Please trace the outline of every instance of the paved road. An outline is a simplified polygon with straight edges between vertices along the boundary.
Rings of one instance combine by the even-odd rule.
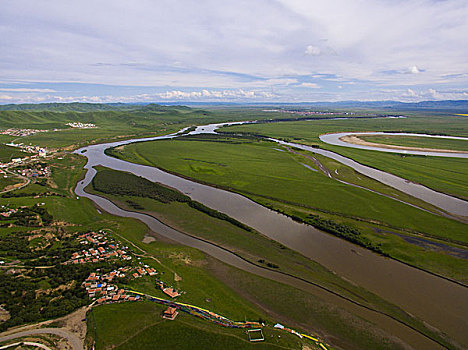
[[[64,338],[68,340],[74,350],[83,350],[84,345],[80,339],[76,335],[69,331],[65,329],[59,328],[41,328],[37,329],[33,329],[19,332],[4,336],[0,336],[0,342],[12,340],[21,337],[36,335],[41,334],[52,334],[57,335]]]
[[[0,350],[5,349],[12,348],[10,347],[21,345],[26,345],[38,347],[45,350],[52,350],[52,349],[45,345],[40,343],[34,342],[30,342],[24,341],[26,342],[19,342],[10,344],[0,347]]]

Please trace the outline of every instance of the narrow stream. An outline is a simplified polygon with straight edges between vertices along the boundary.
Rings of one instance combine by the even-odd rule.
[[[231,265],[256,274],[302,288],[311,288],[335,303],[364,316],[386,329],[390,329],[417,348],[437,348],[434,343],[429,344],[427,340],[392,320],[354,305],[302,281],[257,267],[216,246],[173,230],[153,218],[143,214],[122,210],[106,199],[86,193],[84,189],[91,181],[95,174],[94,166],[100,165],[116,170],[129,172],[172,187],[188,195],[193,199],[230,216],[288,247],[301,253],[350,281],[371,291],[444,332],[461,344],[468,347],[468,319],[468,289],[457,284],[376,254],[320,231],[310,226],[298,223],[283,215],[270,210],[240,195],[187,180],[151,167],[127,162],[105,155],[105,149],[135,142],[176,138],[177,134],[143,139],[137,139],[89,146],[76,151],[89,159],[84,169],[88,169],[84,180],[79,182],[76,189],[77,195],[89,198],[105,211],[118,216],[134,217],[144,222],[153,230],[178,242],[201,250]],[[226,123],[199,127],[189,134],[210,133]],[[347,162],[356,162],[328,151],[320,150],[334,155]],[[307,146],[288,144],[300,148]]]

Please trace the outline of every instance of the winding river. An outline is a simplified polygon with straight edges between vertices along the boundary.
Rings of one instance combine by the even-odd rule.
[[[396,335],[415,348],[440,348],[440,346],[393,319],[367,309],[307,282],[253,265],[233,254],[217,246],[189,236],[170,228],[152,217],[144,214],[122,210],[108,200],[85,192],[84,188],[90,183],[96,172],[93,167],[99,165],[121,171],[126,171],[175,188],[207,206],[222,212],[251,227],[265,235],[317,262],[350,282],[361,286],[397,305],[409,313],[425,321],[429,326],[441,330],[463,346],[468,347],[468,319],[468,288],[390,259],[385,258],[309,226],[295,222],[288,217],[270,210],[240,195],[184,179],[152,167],[131,163],[107,156],[104,151],[109,148],[136,142],[169,139],[178,137],[178,133],[157,137],[128,140],[85,147],[75,152],[87,157],[88,161],[84,169],[88,170],[83,181],[78,183],[75,191],[77,195],[89,198],[104,210],[114,215],[137,218],[149,226],[151,230],[182,244],[196,248],[226,263],[246,271],[311,291],[323,298],[369,320]],[[213,133],[217,128],[233,123],[223,123],[199,127],[188,134]],[[338,161],[358,163],[329,151],[310,149],[311,152],[323,151]],[[422,186],[410,183],[398,177],[409,188]],[[302,145],[288,144],[295,147],[307,147]],[[394,181],[394,175],[386,174]],[[444,200],[457,199],[449,196]],[[387,173],[380,172],[379,177]],[[399,190],[412,194],[404,189]]]
[[[342,138],[353,135],[362,136],[403,136],[429,138],[434,138],[454,140],[468,141],[468,138],[462,137],[439,135],[433,135],[409,133],[374,132],[345,132],[343,133],[335,133],[320,135],[320,140],[326,143],[334,145],[367,150],[374,150],[382,152],[407,154],[429,156],[447,157],[464,158],[468,158],[468,153],[458,152],[442,152],[415,150],[402,150],[366,145],[356,144],[348,142],[342,140]]]

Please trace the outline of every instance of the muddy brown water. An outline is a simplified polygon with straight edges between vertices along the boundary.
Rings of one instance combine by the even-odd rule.
[[[153,138],[132,140],[89,146],[76,151],[89,159],[85,167],[88,170],[84,180],[77,183],[76,195],[89,198],[105,211],[115,215],[135,218],[142,221],[157,233],[170,238],[182,244],[196,248],[228,264],[249,272],[303,289],[312,291],[320,296],[377,324],[381,327],[398,336],[417,349],[441,348],[440,346],[393,320],[360,307],[300,280],[258,267],[243,260],[231,253],[211,244],[183,234],[168,227],[157,220],[144,214],[122,210],[106,199],[86,193],[84,189],[91,181],[96,171],[91,167],[99,165],[121,171],[126,171],[175,188],[207,206],[222,212],[255,229],[267,236],[319,263],[338,275],[373,292],[427,323],[431,327],[439,329],[464,347],[468,347],[468,289],[457,284],[371,252],[318,230],[310,226],[298,223],[288,217],[268,209],[240,195],[194,182],[162,171],[156,168],[132,163],[113,158],[104,154],[104,149],[134,142],[167,139],[176,136],[169,135]],[[195,133],[213,131],[217,126],[198,127]]]

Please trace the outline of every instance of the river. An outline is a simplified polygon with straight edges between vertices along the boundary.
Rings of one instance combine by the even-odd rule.
[[[104,151],[108,148],[136,142],[176,138],[176,134],[157,137],[122,141],[85,147],[75,152],[88,157],[87,172],[84,180],[79,182],[76,188],[77,195],[89,198],[104,210],[116,215],[136,218],[144,222],[153,230],[178,242],[201,250],[229,264],[258,275],[277,280],[305,289],[305,284],[293,278],[256,267],[220,248],[173,230],[153,218],[143,214],[122,210],[106,199],[86,193],[84,189],[91,181],[95,173],[93,166],[101,165],[115,170],[126,171],[175,188],[188,195],[193,199],[228,215],[292,249],[297,251],[319,263],[340,276],[375,293],[436,328],[444,332],[464,346],[468,346],[467,322],[468,308],[468,289],[457,284],[390,259],[385,258],[309,226],[295,222],[288,217],[270,210],[240,195],[184,179],[152,167],[131,163],[107,156]],[[426,340],[385,317],[367,311],[315,287],[307,285],[337,304],[355,312],[402,337],[416,348],[421,348]],[[199,127],[189,134],[212,132],[224,124]],[[425,344],[423,348],[437,348],[434,343]]]
[[[367,145],[355,144],[341,140],[341,138],[354,135],[367,136],[401,136],[434,138],[454,140],[468,141],[468,138],[462,137],[439,135],[433,135],[409,133],[374,132],[346,132],[342,133],[335,133],[320,135],[320,140],[326,143],[334,145],[367,150],[374,150],[382,152],[393,153],[407,154],[429,156],[463,158],[468,159],[468,153],[456,152],[442,152],[415,150],[401,150],[382,147]]]

